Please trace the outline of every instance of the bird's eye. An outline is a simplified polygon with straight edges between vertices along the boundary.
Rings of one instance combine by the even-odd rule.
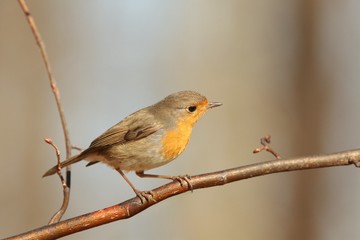
[[[195,111],[197,107],[195,106],[191,106],[187,108],[187,111],[190,112],[194,112]]]

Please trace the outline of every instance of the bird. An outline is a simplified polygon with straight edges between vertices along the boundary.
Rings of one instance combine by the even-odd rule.
[[[101,135],[91,142],[90,146],[82,152],[67,159],[47,171],[43,176],[44,177],[55,174],[60,169],[80,161],[84,160],[88,161],[87,167],[99,162],[109,166],[119,172],[138,197],[144,202],[144,198],[149,201],[149,196],[148,192],[138,190],[130,181],[127,177],[124,172],[133,171],[140,177],[163,178],[173,180],[181,180],[180,176],[176,177],[172,176],[149,174],[145,173],[145,171],[162,166],[170,162],[179,156],[185,149],[189,141],[194,124],[198,121],[207,110],[223,105],[219,102],[209,102],[206,97],[197,92],[188,90],[174,93],[169,95],[160,101],[152,105],[139,110],[131,114],[110,128]]]

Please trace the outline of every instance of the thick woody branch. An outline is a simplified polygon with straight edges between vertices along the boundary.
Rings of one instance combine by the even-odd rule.
[[[107,208],[90,213],[36,229],[13,237],[7,239],[54,239],[91,228],[115,221],[129,218],[154,205],[166,199],[191,190],[185,183],[182,187],[177,180],[152,190],[154,201],[148,202],[142,205],[139,198],[135,197],[124,202]],[[216,172],[193,176],[190,180],[193,190],[223,185],[229,183],[241,180],[264,175],[282,172],[339,166],[354,165],[360,168],[360,150],[352,150],[333,154],[307,157],[269,161]]]

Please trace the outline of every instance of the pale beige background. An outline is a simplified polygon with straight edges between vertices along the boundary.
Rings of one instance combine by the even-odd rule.
[[[341,1],[232,0],[162,1],[58,1],[30,0],[29,4],[45,42],[60,90],[73,143],[85,148],[95,137],[133,111],[157,101],[172,92],[187,89],[200,91],[210,99],[223,102],[224,106],[208,113],[196,126],[189,146],[182,156],[167,166],[151,171],[166,174],[198,174],[271,159],[269,154],[252,155],[252,149],[258,145],[258,139],[266,133],[272,133],[275,148],[284,156],[293,156],[332,152],[359,147],[360,31],[359,1]],[[285,173],[251,179],[224,186],[187,193],[159,204],[128,220],[120,221],[70,236],[65,239],[306,239],[327,240],[360,238],[360,222],[359,193],[360,171],[353,167],[338,168]],[[1,148],[0,201],[0,237],[10,236],[44,225],[61,204],[62,195],[58,177],[42,179],[41,175],[56,162],[53,150],[41,140],[50,136],[64,152],[62,131],[45,70],[38,49],[16,0],[0,0],[0,144]],[[133,193],[116,172],[104,166],[85,168],[83,162],[73,166],[73,184],[70,206],[64,218],[69,218],[112,205],[132,197]],[[150,189],[165,182],[160,180],[139,180],[131,172],[129,176],[140,189]]]

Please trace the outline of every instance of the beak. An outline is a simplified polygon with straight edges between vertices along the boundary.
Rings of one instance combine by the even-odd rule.
[[[208,105],[208,109],[214,108],[222,105],[222,103],[218,102],[209,102]]]

